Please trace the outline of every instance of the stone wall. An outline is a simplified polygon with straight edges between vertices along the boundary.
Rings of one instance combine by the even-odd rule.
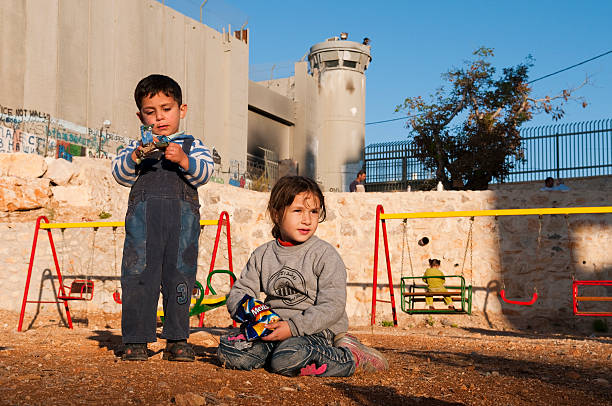
[[[533,328],[556,326],[574,328],[586,325],[593,320],[573,316],[571,306],[571,279],[612,280],[612,255],[609,251],[612,221],[612,214],[563,215],[534,216],[506,217],[476,217],[473,223],[473,243],[471,248],[466,244],[471,221],[467,218],[387,220],[392,275],[400,327],[422,322],[428,316],[410,316],[400,311],[399,283],[402,276],[420,276],[426,268],[428,258],[440,258],[445,275],[462,275],[474,288],[473,315],[434,316],[434,320],[463,326]],[[52,222],[98,221],[108,213],[112,216],[103,221],[122,221],[125,212],[128,190],[115,183],[110,173],[110,161],[78,158],[71,163],[61,160],[37,160],[26,154],[0,154],[0,233],[3,243],[0,249],[5,264],[0,273],[0,282],[3,287],[0,303],[5,309],[19,311],[29,262],[36,216],[43,214]],[[386,213],[554,207],[609,206],[610,177],[599,190],[574,188],[568,192],[540,192],[538,186],[520,190],[377,193],[326,193],[327,220],[320,225],[316,235],[337,247],[346,264],[348,273],[348,310],[351,326],[366,325],[370,323],[376,206],[382,204]],[[94,299],[90,302],[70,302],[74,314],[85,311],[119,312],[121,307],[112,300],[112,293],[118,289],[124,230],[101,227],[95,232],[92,228],[52,230],[60,265],[67,280],[86,277],[95,280]],[[200,190],[202,219],[217,219],[222,210],[230,214],[233,269],[238,275],[253,249],[270,239],[271,224],[265,213],[268,194],[210,182]],[[53,298],[52,273],[44,270],[54,268],[46,232],[40,232],[29,296],[30,300]],[[198,279],[203,281],[209,269],[217,226],[205,226],[200,241]],[[389,299],[384,251],[379,251],[378,298]],[[511,299],[527,300],[537,288],[538,302],[528,307],[502,303],[497,293],[503,285]],[[228,268],[227,243],[223,231],[215,268]],[[378,303],[376,313],[377,323],[393,320],[389,303]],[[213,282],[217,291],[228,290],[227,280],[221,277]],[[36,304],[28,304],[25,323],[36,312]],[[594,288],[589,294],[611,296],[604,288]],[[422,246],[416,243],[426,236],[430,242]]]

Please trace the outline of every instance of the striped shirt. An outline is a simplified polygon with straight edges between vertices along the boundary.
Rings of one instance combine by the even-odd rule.
[[[169,138],[174,142],[182,146],[184,141],[188,139],[194,139],[190,151],[188,155],[189,165],[188,171],[179,167],[187,181],[193,186],[197,188],[207,183],[214,170],[214,165],[211,152],[199,139],[195,139],[190,135],[186,135],[183,133],[179,133]],[[116,181],[123,186],[130,187],[134,184],[138,177],[136,169],[137,164],[132,158],[132,152],[140,145],[140,140],[132,140],[128,146],[122,149],[112,162],[112,174]]]

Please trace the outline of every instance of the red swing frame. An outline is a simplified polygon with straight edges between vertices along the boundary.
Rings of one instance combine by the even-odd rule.
[[[603,301],[608,301],[612,302],[612,297],[590,297],[578,296],[578,286],[612,286],[612,280],[574,280],[572,283],[572,291],[573,311],[574,315],[581,316],[593,316],[612,317],[612,311],[604,312],[580,311],[578,308],[578,301],[594,301],[598,302]]]
[[[91,300],[93,297],[93,281],[79,280],[81,282],[85,281],[80,290],[80,296],[72,296],[72,284],[68,295],[66,294],[55,246],[50,227],[46,230],[49,241],[59,285],[59,294],[56,293],[56,301],[51,301],[27,300],[36,250],[41,222],[50,223],[46,216],[39,216],[36,223],[30,259],[19,320],[18,331],[22,331],[23,321],[25,313],[26,303],[63,303],[65,308],[68,326],[71,330],[73,326],[68,303],[69,300]],[[89,297],[82,296],[84,293],[89,295]],[[90,285],[92,290],[87,289]],[[77,282],[76,279],[73,284]],[[83,290],[85,287],[85,293]]]

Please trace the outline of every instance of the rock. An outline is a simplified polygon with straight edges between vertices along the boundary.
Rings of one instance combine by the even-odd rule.
[[[190,342],[195,345],[200,345],[206,347],[217,347],[219,343],[217,339],[211,334],[204,331],[200,331],[190,335]]]
[[[603,378],[597,378],[592,381],[598,385],[607,386],[609,385],[609,381]]]
[[[29,180],[39,178],[47,171],[47,164],[42,156],[36,154],[18,153],[11,153],[7,154],[0,154],[0,177],[11,176],[27,179]]]
[[[183,394],[178,394],[174,397],[176,406],[201,406],[206,405],[206,400],[203,396],[190,392]]]
[[[63,186],[67,185],[74,174],[74,165],[70,162],[64,159],[47,159],[48,167],[44,177],[50,179],[53,184]]]
[[[15,177],[0,177],[0,211],[7,211],[11,212],[19,210],[30,210],[45,207],[48,203],[52,194],[48,179],[30,179],[26,181],[24,179]]]
[[[52,188],[53,196],[55,200],[62,204],[66,204],[71,206],[84,207],[91,207],[89,190],[80,186],[56,186]]]
[[[281,391],[290,392],[294,392],[298,390],[295,388],[284,386],[282,387],[280,387],[279,390]]]
[[[226,399],[235,399],[236,397],[236,392],[234,391],[230,388],[226,386],[226,387],[221,388],[217,393],[218,398]]]
[[[570,371],[566,373],[566,376],[571,379],[578,379],[582,376],[580,374],[574,371]]]

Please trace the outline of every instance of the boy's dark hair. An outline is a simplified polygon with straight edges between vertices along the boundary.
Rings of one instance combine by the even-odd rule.
[[[179,84],[171,78],[167,76],[159,74],[152,74],[140,80],[135,89],[134,98],[139,111],[142,107],[142,101],[144,97],[152,97],[161,92],[163,92],[166,96],[175,98],[180,108],[182,104],[182,92]]]
[[[280,224],[283,218],[284,212],[286,207],[291,205],[297,195],[303,192],[307,192],[311,194],[319,200],[321,209],[319,216],[319,222],[325,221],[326,211],[323,194],[317,183],[313,180],[309,178],[301,176],[284,176],[277,181],[271,192],[267,209],[268,212],[274,225],[272,232],[273,238],[280,238]]]
[[[429,263],[430,267],[435,266],[440,266],[441,262],[439,259],[435,259],[435,258],[433,259],[429,259]]]
[[[364,171],[366,170],[362,169],[358,172],[357,176],[359,176],[367,173]]]

